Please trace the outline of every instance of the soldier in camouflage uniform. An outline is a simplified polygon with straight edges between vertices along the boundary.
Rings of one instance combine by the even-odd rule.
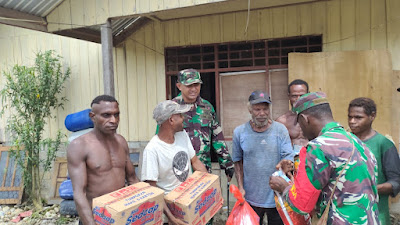
[[[321,217],[329,203],[328,219],[327,224],[380,224],[378,217],[378,195],[376,183],[377,172],[376,159],[367,147],[356,136],[345,131],[343,127],[333,120],[331,109],[324,93],[316,92],[301,96],[293,107],[293,111],[298,114],[298,121],[305,135],[310,141],[307,146],[300,149],[300,162],[294,184],[290,185],[280,177],[270,177],[270,184],[271,188],[282,193],[284,200],[297,212],[301,214],[309,213],[315,208],[318,217]],[[344,167],[343,174],[339,176]],[[336,188],[337,177],[339,177]],[[334,192],[331,200],[332,190]]]
[[[221,169],[224,169],[229,182],[233,176],[234,170],[233,163],[231,157],[224,141],[224,138],[221,127],[216,117],[215,111],[212,105],[206,100],[199,96],[202,82],[199,72],[193,69],[186,69],[179,72],[177,86],[181,93],[182,94],[172,100],[180,104],[193,104],[192,109],[184,114],[184,129],[188,134],[198,157],[205,165],[208,171],[211,173],[211,148],[214,149],[218,156],[218,160]]]

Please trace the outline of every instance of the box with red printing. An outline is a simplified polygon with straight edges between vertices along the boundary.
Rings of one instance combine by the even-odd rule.
[[[141,224],[152,225],[154,224],[161,225],[163,222],[162,218],[164,202],[164,191],[158,188],[151,186],[148,183],[141,182],[128,186],[118,190],[93,199],[93,214],[96,224],[107,225],[124,225],[128,224],[133,225],[143,225]]]
[[[176,217],[192,225],[205,225],[219,210],[223,204],[223,199],[220,186],[219,178],[217,175],[196,171],[183,183],[165,196],[165,200],[169,209],[174,215]]]

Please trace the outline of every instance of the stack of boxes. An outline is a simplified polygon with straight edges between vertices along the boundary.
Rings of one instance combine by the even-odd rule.
[[[111,224],[116,225],[125,224],[143,224],[150,225],[163,223],[162,217],[164,205],[164,200],[174,216],[189,224],[196,225],[205,225],[219,210],[223,204],[219,180],[219,176],[202,172],[194,172],[187,180],[167,195],[164,195],[164,191],[160,189],[143,182],[140,182],[94,199],[93,200],[93,214],[97,224],[106,225]]]

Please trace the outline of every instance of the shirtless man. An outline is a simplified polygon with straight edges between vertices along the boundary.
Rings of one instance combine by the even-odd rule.
[[[92,200],[97,197],[114,191],[124,187],[126,182],[130,185],[139,182],[135,174],[134,168],[130,160],[128,146],[126,140],[120,135],[116,133],[119,122],[119,110],[118,103],[113,96],[102,95],[95,98],[91,104],[92,110],[89,115],[94,124],[94,129],[88,133],[72,141],[68,147],[67,151],[68,171],[73,185],[74,199],[80,219],[80,224],[89,225],[95,224],[92,212]]]
[[[277,118],[276,121],[281,123],[285,125],[289,132],[292,144],[295,152],[299,152],[300,148],[307,145],[308,141],[303,135],[303,133],[299,125],[296,120],[297,115],[290,110],[289,111]],[[297,79],[293,81],[288,85],[288,94],[291,106],[292,107],[299,97],[309,92],[308,87],[308,83],[303,80]]]

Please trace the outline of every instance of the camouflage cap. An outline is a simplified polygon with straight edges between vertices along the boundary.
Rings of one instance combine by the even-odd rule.
[[[181,105],[176,102],[170,100],[166,100],[158,104],[155,108],[153,112],[153,117],[159,125],[169,119],[172,115],[177,114],[185,113],[191,109],[191,105],[187,104],[185,104]]]
[[[249,97],[249,101],[251,105],[262,103],[266,103],[271,104],[272,102],[269,95],[266,93],[262,91],[257,91],[259,90],[252,92],[250,96]]]
[[[326,97],[326,94],[322,92],[313,92],[302,95],[294,104],[292,110],[294,112],[297,114],[299,114],[305,110],[318,105],[325,104],[329,104],[329,103]]]
[[[199,83],[202,84],[202,82],[200,74],[197,70],[193,69],[184,69],[186,70],[181,70],[178,75],[178,82],[181,83],[185,85],[190,85],[195,83]]]

